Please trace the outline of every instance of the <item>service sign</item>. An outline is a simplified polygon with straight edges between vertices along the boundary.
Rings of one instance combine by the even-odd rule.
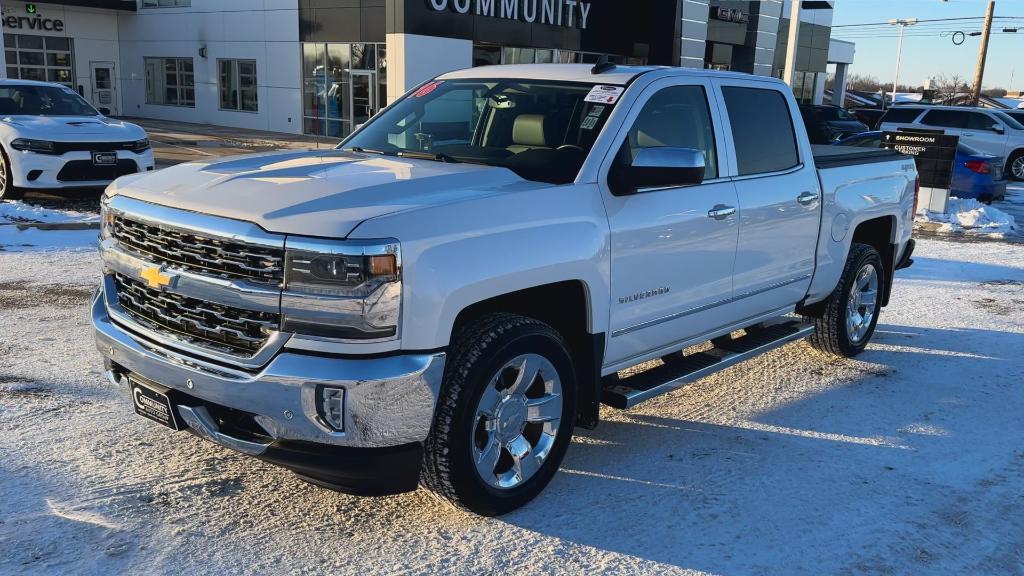
[[[883,148],[893,149],[914,157],[922,187],[945,189],[949,188],[953,165],[959,140],[959,136],[947,135],[940,131],[918,130],[901,130],[896,132],[883,131],[881,143]]]

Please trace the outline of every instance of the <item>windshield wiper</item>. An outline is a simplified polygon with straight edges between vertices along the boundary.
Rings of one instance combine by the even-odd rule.
[[[356,146],[341,148],[343,150],[351,151],[359,153],[366,153],[382,155],[396,155],[393,153],[390,154],[386,152],[381,150],[364,148]]]
[[[452,156],[442,152],[426,152],[407,150],[398,151],[398,156],[406,158],[422,159],[431,160],[449,163],[461,163],[462,161]]]

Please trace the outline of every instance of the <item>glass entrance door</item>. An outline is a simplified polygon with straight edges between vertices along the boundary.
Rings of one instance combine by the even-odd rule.
[[[352,125],[354,129],[369,120],[376,111],[377,100],[375,94],[375,72],[351,71],[351,93],[349,98],[352,108]]]

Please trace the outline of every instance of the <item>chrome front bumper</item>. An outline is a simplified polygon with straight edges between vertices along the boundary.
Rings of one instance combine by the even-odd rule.
[[[92,317],[97,347],[112,367],[107,378],[127,392],[127,372],[209,403],[249,413],[274,441],[300,441],[354,448],[389,447],[423,441],[429,432],[444,370],[445,353],[414,354],[365,359],[318,356],[281,351],[255,374],[201,360],[175,351],[127,330],[110,318],[101,289],[93,302]],[[180,414],[196,434],[238,451],[258,456],[269,446],[235,438],[220,431],[207,412],[199,407],[188,407]],[[318,415],[316,403],[317,389],[322,386],[344,388],[344,431],[335,431],[325,424]]]

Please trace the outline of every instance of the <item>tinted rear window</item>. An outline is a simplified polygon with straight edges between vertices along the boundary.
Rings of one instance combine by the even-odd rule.
[[[795,133],[785,97],[776,90],[725,86],[722,90],[729,118],[736,151],[738,171],[739,175],[745,175],[779,171],[794,167],[799,163]]]
[[[949,110],[931,110],[922,118],[922,123],[926,125],[950,128],[967,128],[969,117],[967,113],[959,111]]]
[[[880,122],[905,123],[912,123],[920,113],[920,109],[896,108],[892,108],[883,115]]]

